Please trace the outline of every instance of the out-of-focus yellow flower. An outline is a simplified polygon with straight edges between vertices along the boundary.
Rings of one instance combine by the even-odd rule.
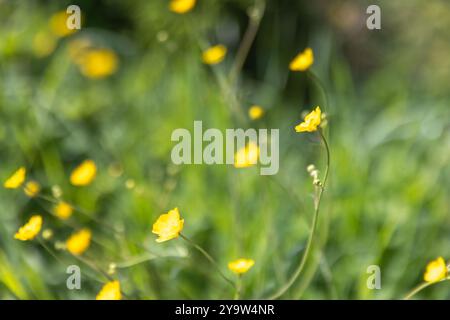
[[[254,106],[251,106],[248,112],[249,116],[252,120],[256,120],[260,118],[264,115],[264,110],[261,106],[257,105],[252,105]]]
[[[202,54],[202,61],[206,64],[212,65],[220,63],[225,57],[227,52],[227,48],[223,45],[216,45],[205,50]]]
[[[50,24],[50,28],[53,33],[54,34],[59,37],[64,37],[72,34],[79,30],[77,29],[69,29],[67,26],[67,20],[69,16],[66,12],[67,11],[60,11],[51,16],[49,24]]]
[[[291,71],[306,71],[314,62],[314,56],[313,52],[311,48],[306,48],[303,52],[299,53],[291,62],[289,67]]]
[[[111,281],[107,283],[103,286],[101,290],[96,297],[96,300],[121,300],[121,296],[120,285],[119,281],[115,280],[116,281]]]
[[[51,54],[54,50],[56,46],[56,40],[55,36],[51,33],[47,31],[40,31],[34,36],[32,44],[32,48],[33,52],[36,56],[40,58],[45,57]]]
[[[72,185],[77,186],[85,186],[90,184],[94,179],[96,175],[97,169],[95,164],[94,161],[90,160],[85,160],[77,167],[73,170],[70,177],[70,181]]]
[[[316,107],[316,108],[307,115],[305,116],[304,121],[295,127],[295,131],[298,132],[311,132],[316,131],[321,122],[321,110],[319,106]]]
[[[180,219],[180,216],[178,208],[171,209],[167,214],[162,214],[153,225],[152,232],[160,237],[155,242],[162,242],[170,240],[178,237],[183,228],[184,224],[184,219]]]
[[[248,259],[242,258],[231,262],[229,262],[228,267],[231,271],[237,274],[241,274],[245,273],[254,265],[255,261],[251,259]]]
[[[92,234],[90,230],[85,228],[78,231],[73,234],[67,239],[66,243],[66,247],[68,251],[74,255],[80,255],[84,253],[88,248],[90,244],[91,240]]]
[[[43,229],[42,236],[45,240],[48,240],[52,238],[53,236],[53,231],[50,229],[45,229],[44,231]]]
[[[33,197],[34,197],[40,192],[41,188],[40,184],[36,181],[32,180],[28,182],[25,185],[24,191],[26,195],[32,198]]]
[[[447,277],[448,271],[445,261],[442,257],[438,257],[437,259],[432,261],[427,264],[426,270],[424,274],[424,280],[427,282],[436,282],[441,280]]]
[[[235,155],[235,161],[234,166],[237,168],[242,168],[249,167],[256,164],[258,160],[260,151],[258,146],[257,145],[257,144],[252,141],[250,141],[246,146],[238,150]]]
[[[109,49],[104,48],[102,49],[91,49],[81,55],[77,60],[81,73],[88,78],[97,79],[103,78],[111,75],[115,73],[118,67],[119,61],[117,56],[115,52]]]
[[[35,238],[39,233],[41,229],[43,220],[41,215],[33,215],[29,220],[24,226],[22,226],[14,236],[14,238],[23,241],[31,240]]]
[[[169,5],[169,9],[174,12],[179,14],[183,14],[188,12],[193,9],[196,3],[196,0],[171,0],[170,4]]]
[[[21,167],[11,175],[4,183],[4,187],[10,189],[14,189],[18,188],[22,185],[25,180],[26,176],[26,171],[25,167]]]
[[[56,216],[61,219],[64,220],[69,219],[73,212],[73,209],[71,205],[66,202],[62,201],[59,201],[57,205],[54,206],[53,211]]]

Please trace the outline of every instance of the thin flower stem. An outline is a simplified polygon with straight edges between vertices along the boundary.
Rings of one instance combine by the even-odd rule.
[[[320,136],[325,147],[326,151],[326,165],[325,174],[323,180],[320,186],[316,187],[316,195],[314,203],[314,213],[311,230],[308,238],[306,247],[299,265],[292,276],[289,279],[286,284],[281,287],[277,292],[268,298],[269,300],[273,300],[278,298],[282,296],[295,282],[301,273],[305,266],[310,253],[317,225],[320,204],[323,192],[327,181],[330,164],[330,155],[329,146],[326,139],[323,134],[321,130],[319,130]]]
[[[239,300],[241,295],[242,285],[242,275],[240,274],[239,273],[238,278],[236,285],[236,289],[234,297],[234,300]]]
[[[414,288],[405,296],[403,300],[408,300],[421,291],[429,286],[430,286],[437,283],[450,280],[450,276],[447,276],[447,277],[439,281],[435,282],[424,282],[420,284]]]
[[[236,285],[234,282],[224,275],[220,268],[220,267],[216,261],[212,258],[210,254],[207,253],[204,249],[188,238],[182,234],[180,232],[180,237],[182,238],[186,241],[205,256],[206,259],[215,267],[222,278],[234,288],[236,289]]]

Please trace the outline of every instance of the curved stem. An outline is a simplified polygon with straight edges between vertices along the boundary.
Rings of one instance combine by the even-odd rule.
[[[311,230],[308,238],[306,247],[299,265],[292,276],[289,279],[286,284],[281,287],[277,292],[268,298],[271,300],[279,298],[281,296],[292,286],[299,276],[304,268],[307,260],[310,253],[318,220],[320,203],[327,179],[330,165],[330,155],[329,146],[321,130],[319,130],[320,135],[325,147],[327,160],[326,161],[326,168],[325,173],[322,184],[316,188],[316,195],[314,203],[314,213]]]
[[[234,288],[236,289],[236,286],[234,282],[224,275],[215,259],[209,254],[201,247],[188,238],[182,234],[180,232],[180,237],[182,238],[190,244],[196,249],[203,254],[208,261],[215,267],[222,278]]]
[[[421,291],[429,286],[430,286],[437,283],[450,280],[450,276],[447,277],[437,282],[424,282],[420,284],[411,290],[404,298],[404,300],[408,300]]]

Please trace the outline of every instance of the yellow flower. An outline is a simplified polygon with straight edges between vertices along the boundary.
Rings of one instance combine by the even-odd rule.
[[[314,60],[314,56],[313,52],[311,48],[306,48],[303,52],[299,53],[291,62],[289,66],[289,67],[291,71],[305,71],[313,64]]]
[[[231,262],[229,262],[228,267],[231,271],[237,274],[241,274],[245,273],[254,265],[255,261],[251,259],[248,259],[242,258]]]
[[[14,236],[14,238],[20,240],[25,241],[34,239],[39,233],[41,229],[43,220],[41,215],[33,215],[29,220],[24,226],[22,226]]]
[[[260,106],[256,105],[252,105],[254,106],[251,106],[248,112],[249,116],[252,120],[256,120],[260,118],[264,115],[264,109]]]
[[[56,205],[54,206],[53,211],[56,216],[61,219],[65,220],[69,218],[72,214],[73,213],[73,209],[72,206],[67,203],[63,201],[61,201]]]
[[[32,180],[28,182],[27,182],[24,189],[25,194],[30,197],[34,197],[40,192],[41,188],[40,184],[36,181]]]
[[[316,131],[321,122],[321,110],[319,106],[316,107],[316,108],[307,115],[305,116],[304,121],[295,127],[295,131],[298,132],[311,132]]]
[[[111,281],[107,283],[103,286],[101,290],[96,297],[96,300],[121,300],[121,296],[120,285],[119,281],[115,280],[116,281]]]
[[[51,31],[57,36],[60,37],[64,37],[74,33],[78,30],[76,29],[69,29],[67,26],[67,20],[69,16],[66,12],[67,11],[61,11],[56,13],[50,18],[50,23],[49,21]]]
[[[70,177],[70,181],[72,185],[77,186],[85,186],[90,184],[94,179],[95,178],[97,169],[95,164],[94,161],[90,160],[85,160],[77,167],[73,170]]]
[[[212,65],[220,63],[225,57],[227,52],[227,48],[223,45],[216,45],[205,50],[202,54],[202,61],[206,64]]]
[[[54,50],[56,46],[56,40],[54,35],[49,32],[43,31],[41,31],[36,34],[33,39],[32,46],[33,53],[38,57],[40,58],[45,57],[51,54]]]
[[[184,224],[184,219],[180,219],[180,216],[178,208],[171,209],[167,214],[162,214],[153,225],[152,232],[160,237],[155,242],[162,242],[170,240],[178,237],[183,228]]]
[[[428,264],[426,268],[426,272],[424,274],[424,280],[427,282],[436,282],[441,280],[447,277],[448,272],[446,264],[443,258],[442,257],[438,257],[437,259],[430,262]]]
[[[81,55],[77,60],[81,73],[88,78],[97,79],[103,78],[111,75],[115,73],[118,67],[118,58],[115,52],[109,49],[91,49]]]
[[[195,7],[196,0],[172,0],[169,5],[169,9],[174,12],[179,14],[183,14],[188,12],[193,9],[194,5]]]
[[[250,141],[246,146],[238,150],[235,155],[235,161],[234,166],[237,168],[242,168],[249,167],[256,164],[258,160],[260,151],[258,146],[254,142]]]
[[[68,251],[74,255],[80,255],[85,252],[88,248],[90,244],[92,235],[90,230],[88,229],[82,229],[72,234],[66,242],[66,247]]]
[[[25,167],[21,167],[16,171],[4,182],[4,186],[5,188],[14,189],[18,188],[22,185],[25,180],[26,175],[26,171]]]

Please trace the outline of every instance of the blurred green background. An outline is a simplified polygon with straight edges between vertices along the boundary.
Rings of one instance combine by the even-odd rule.
[[[89,214],[75,213],[68,223],[50,216],[51,203],[27,197],[21,190],[0,189],[0,299],[93,299],[105,280],[96,271],[57,247],[76,227],[85,226],[93,229],[94,241],[85,256],[106,271],[112,262],[118,265],[115,273],[128,297],[139,299],[201,299],[232,298],[233,291],[202,256],[180,238],[157,245],[150,228],[159,215],[177,206],[185,222],[184,233],[208,250],[231,278],[226,263],[241,256],[255,259],[255,265],[244,277],[243,298],[264,298],[282,285],[297,266],[305,245],[313,210],[313,185],[305,167],[312,162],[323,171],[325,154],[315,134],[296,134],[293,128],[300,121],[302,113],[320,104],[328,115],[328,133],[332,155],[329,185],[324,197],[314,249],[303,274],[283,298],[322,299],[398,299],[420,282],[427,262],[440,256],[450,260],[450,130],[450,4],[447,0],[347,1],[268,0],[258,32],[232,93],[245,114],[251,105],[259,104],[267,111],[261,120],[239,122],[230,114],[229,101],[217,80],[227,76],[248,23],[248,11],[254,0],[198,0],[194,10],[184,15],[174,14],[164,0],[34,1],[0,0],[0,177],[3,181],[20,166],[26,165],[29,177],[38,181],[49,196],[58,186],[66,199]],[[202,120],[204,128],[280,128],[280,171],[275,177],[260,176],[258,168],[238,169],[225,165],[172,165],[170,156],[172,131],[177,128],[192,129],[194,120]],[[72,45],[81,39],[89,41],[93,46],[112,49],[119,59],[116,73],[101,79],[85,78],[69,54]],[[65,37],[45,38],[52,15],[74,4],[81,6],[84,24],[81,30]],[[38,241],[20,242],[12,237],[34,212],[44,215],[44,228],[53,229],[54,237],[46,241],[52,255]],[[328,107],[316,84],[304,73],[291,73],[287,67],[294,56],[309,45],[316,53],[312,69],[323,83],[330,101]],[[82,188],[71,187],[68,178],[72,169],[87,157],[95,161],[99,172],[93,184]],[[213,67],[202,64],[200,43],[222,43],[229,49],[225,61]],[[81,265],[83,290],[66,289],[66,267],[72,264]],[[369,4],[380,5],[382,30],[369,31],[365,25]],[[450,283],[443,282],[420,292],[419,298],[450,298]],[[369,290],[366,285],[368,265],[380,265],[382,290]]]

